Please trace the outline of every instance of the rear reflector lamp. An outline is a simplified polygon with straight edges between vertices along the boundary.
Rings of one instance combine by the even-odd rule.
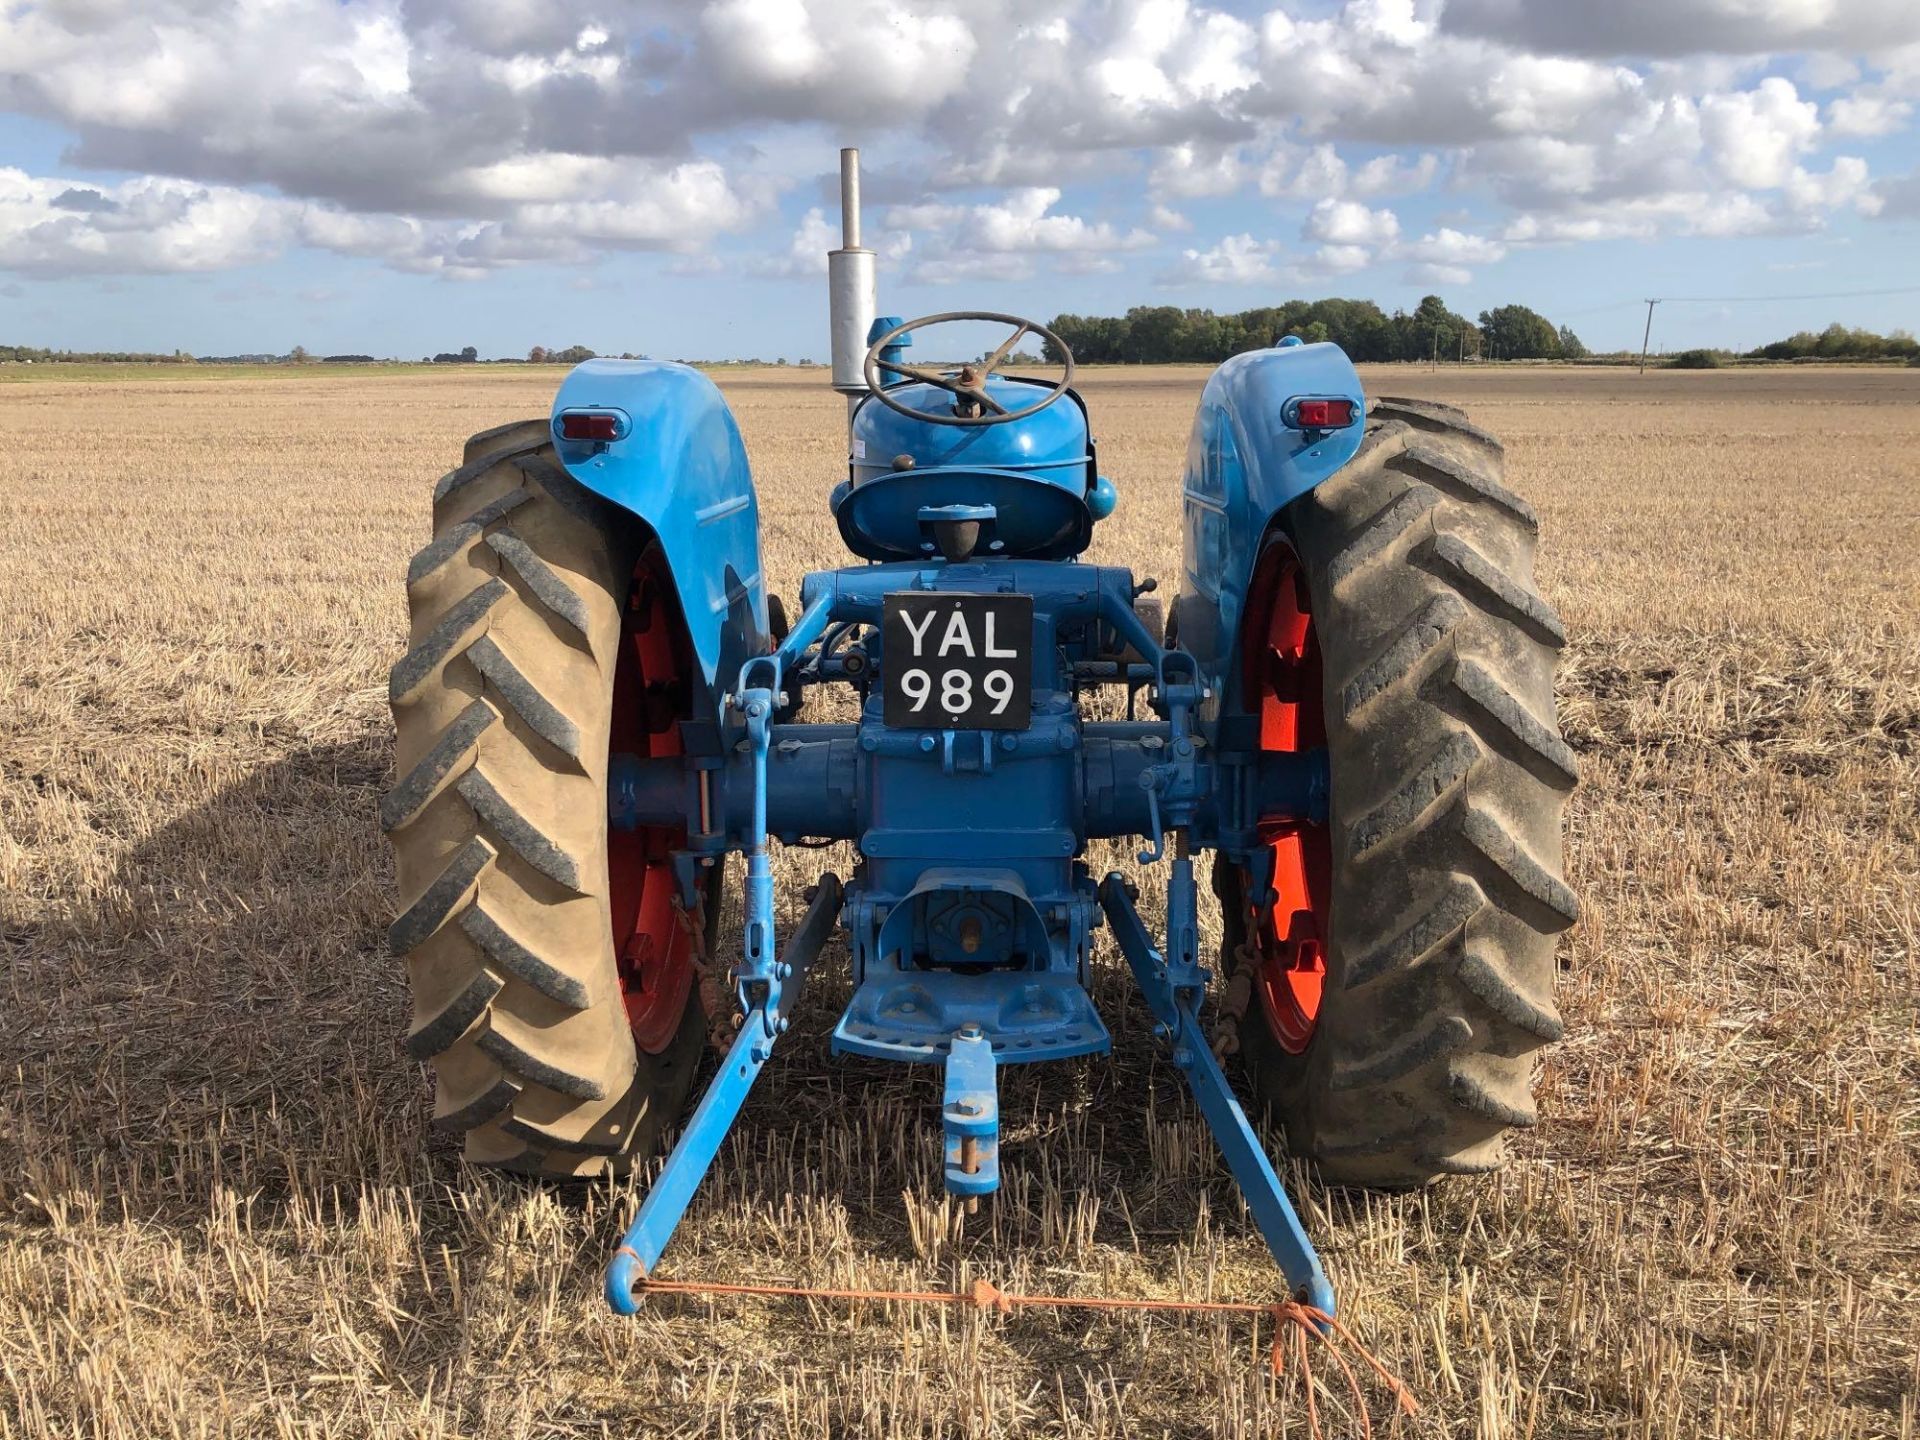
[[[559,425],[561,438],[572,441],[610,442],[622,438],[624,431],[623,417],[615,411],[569,411],[561,414]]]
[[[1303,430],[1323,430],[1345,428],[1354,422],[1356,406],[1349,399],[1304,399],[1297,403],[1295,415],[1296,427]]]

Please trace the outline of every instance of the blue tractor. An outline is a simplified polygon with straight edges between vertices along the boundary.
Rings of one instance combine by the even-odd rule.
[[[807,575],[790,628],[766,586],[748,457],[723,396],[701,372],[671,363],[590,361],[569,373],[548,417],[478,434],[434,493],[434,537],[409,566],[412,645],[391,673],[398,775],[381,813],[396,848],[401,899],[390,942],[412,980],[411,1052],[435,1067],[437,1124],[463,1133],[471,1161],[555,1178],[625,1171],[680,1134],[607,1275],[610,1303],[629,1312],[835,932],[844,932],[854,987],[831,1037],[834,1051],[944,1068],[945,1185],[971,1202],[999,1185],[998,1067],[1107,1053],[1112,1039],[1086,988],[1103,928],[1126,961],[1295,1296],[1332,1312],[1327,1278],[1224,1071],[1226,1061],[1330,1181],[1400,1187],[1498,1165],[1505,1131],[1535,1122],[1530,1069],[1561,1028],[1552,997],[1554,939],[1577,915],[1561,871],[1561,818],[1576,766],[1556,727],[1551,676],[1562,627],[1532,585],[1535,513],[1504,484],[1501,444],[1445,405],[1368,398],[1342,350],[1289,338],[1221,364],[1202,392],[1182,479],[1184,574],[1164,626],[1150,579],[1079,559],[1118,498],[1097,464],[1068,346],[1040,323],[991,313],[875,321],[872,253],[858,244],[857,159],[843,152],[843,246],[831,256],[835,385],[849,396],[849,460],[831,509],[854,564]],[[796,922],[779,934],[771,846],[852,841],[851,876],[819,875]],[[1008,338],[980,361],[951,367],[908,363],[914,332],[953,319],[1006,324]],[[1129,837],[1167,875],[1165,918],[1144,916],[1125,876],[1090,872],[1088,842]],[[1197,855],[1206,850],[1223,914],[1217,981],[1203,956]],[[715,920],[738,870],[745,857],[739,951],[720,954]],[[826,686],[858,695],[857,720],[808,722],[807,697]],[[1029,336],[1064,373],[1042,380],[1003,371]],[[1109,687],[1127,696],[1126,719],[1089,719],[1090,698]],[[690,1117],[684,1110],[710,1047],[721,1054]]]

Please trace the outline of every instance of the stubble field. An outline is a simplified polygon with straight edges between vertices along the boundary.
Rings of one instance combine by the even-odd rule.
[[[430,1079],[399,1050],[409,1007],[384,943],[392,872],[374,812],[390,768],[385,672],[403,644],[405,559],[425,540],[429,491],[468,433],[544,411],[558,372],[504,368],[364,376],[313,370],[204,380],[178,370],[0,384],[0,1273],[0,1436],[1261,1435],[1303,1433],[1299,1392],[1266,1376],[1248,1326],[1216,1320],[665,1299],[628,1322],[604,1313],[597,1279],[635,1190],[551,1190],[463,1171],[451,1142],[426,1132]],[[1920,371],[1669,373],[1380,370],[1369,389],[1451,400],[1508,441],[1509,479],[1543,514],[1542,586],[1567,623],[1561,714],[1585,774],[1571,811],[1570,876],[1587,913],[1563,946],[1559,1000],[1569,1031],[1540,1078],[1542,1120],[1504,1175],[1391,1198],[1294,1185],[1351,1321],[1424,1402],[1398,1435],[1854,1437],[1920,1434],[1920,754]],[[829,1061],[824,1040],[845,985],[818,984],[667,1256],[673,1275],[944,1289],[981,1274],[1010,1289],[1269,1300],[1277,1276],[1108,949],[1098,996],[1117,1037],[1115,1057],[1005,1075],[1007,1190],[965,1223],[938,1198],[936,1081],[914,1071]],[[841,407],[814,372],[725,375],[760,484],[769,572],[782,593],[841,554],[824,502],[842,463]],[[1096,372],[1084,386],[1122,503],[1093,556],[1177,581],[1177,481],[1199,370]],[[785,859],[784,924],[822,857]]]

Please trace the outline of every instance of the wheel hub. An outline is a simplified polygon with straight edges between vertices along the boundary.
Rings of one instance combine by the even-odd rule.
[[[1249,940],[1260,956],[1255,985],[1271,1035],[1286,1053],[1300,1056],[1310,1047],[1320,1019],[1324,994],[1331,871],[1329,826],[1291,819],[1262,829],[1272,861],[1271,897],[1249,893]],[[1251,614],[1268,616],[1264,634],[1258,625],[1250,626],[1247,670],[1261,723],[1261,748],[1268,752],[1297,753],[1325,747],[1321,659],[1304,572],[1291,548],[1281,541],[1268,548],[1256,577]]]
[[[694,930],[678,903],[678,885],[670,853],[685,843],[684,829],[646,825],[632,830],[608,832],[610,914],[624,1004],[637,1047],[645,1054],[664,1052],[677,1032],[694,978]],[[637,562],[625,612],[614,681],[611,751],[658,757],[681,754],[677,720],[684,710],[687,655],[658,550],[650,550]]]

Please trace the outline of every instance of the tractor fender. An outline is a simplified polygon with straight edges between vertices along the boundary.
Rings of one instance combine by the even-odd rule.
[[[644,522],[663,547],[697,661],[712,697],[721,697],[745,659],[768,650],[768,610],[760,547],[757,498],[739,429],[717,385],[697,370],[674,362],[593,360],[575,366],[561,386],[553,404],[552,424],[557,458],[575,481]],[[613,439],[569,440],[564,433],[564,416],[583,411],[613,415]]]
[[[1329,478],[1353,459],[1363,439],[1365,399],[1358,373],[1343,350],[1331,343],[1302,344],[1290,338],[1278,347],[1235,355],[1216,369],[1204,389],[1190,435],[1183,482],[1183,580],[1172,614],[1179,645],[1195,655],[1217,708],[1235,682],[1241,630],[1257,558],[1283,507]],[[1354,423],[1333,431],[1303,431],[1294,424],[1294,406],[1304,397],[1351,400]]]

